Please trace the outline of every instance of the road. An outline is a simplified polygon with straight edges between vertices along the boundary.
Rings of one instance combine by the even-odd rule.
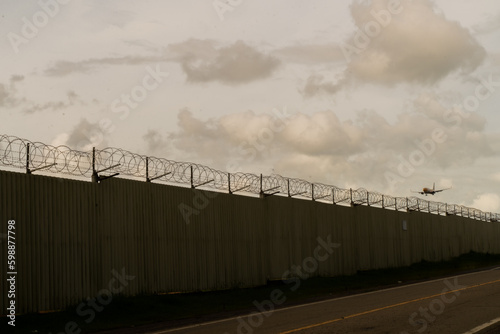
[[[500,333],[500,268],[408,285],[366,293],[274,310],[274,306],[282,302],[291,291],[277,291],[267,300],[257,302],[265,312],[259,312],[258,308],[248,315],[175,329],[169,329],[151,332],[155,334],[171,334],[193,333],[208,334],[219,333],[223,334],[278,333],[284,334],[295,333],[305,334],[310,333],[395,333],[399,334],[418,333],[474,333],[483,334]]]

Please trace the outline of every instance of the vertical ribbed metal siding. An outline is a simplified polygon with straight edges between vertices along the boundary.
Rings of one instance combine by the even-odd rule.
[[[457,216],[444,216],[415,212],[400,212],[363,206],[347,207],[276,196],[263,199],[221,193],[210,199],[207,206],[191,217],[190,225],[185,223],[178,207],[181,202],[194,207],[195,196],[214,194],[197,190],[119,179],[106,180],[100,184],[48,177],[0,171],[0,233],[7,233],[7,220],[16,219],[17,307],[21,313],[58,309],[75,304],[107,288],[114,270],[137,276],[121,293],[125,295],[174,291],[208,290],[265,284],[267,279],[279,279],[292,265],[302,265],[305,258],[312,257],[320,236],[325,241],[330,234],[333,242],[342,243],[327,260],[320,263],[315,275],[347,275],[362,270],[409,265],[423,259],[431,261],[444,260],[470,251],[500,253],[500,224],[474,220]],[[6,285],[7,251],[6,242],[2,242],[0,263],[2,267],[1,288],[1,306],[4,314],[7,306]],[[408,231],[402,231],[402,220],[407,220]]]

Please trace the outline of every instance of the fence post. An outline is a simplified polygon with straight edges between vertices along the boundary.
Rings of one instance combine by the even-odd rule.
[[[190,171],[191,175],[190,176],[191,188],[194,189],[195,187],[194,188],[193,175],[193,167],[194,166],[190,165]]]
[[[231,194],[232,194],[231,189],[230,174],[228,171],[228,193]]]
[[[149,165],[148,161],[149,163],[148,157],[146,157],[146,182],[150,182],[149,175]]]
[[[93,147],[92,154],[92,182],[97,183],[98,183],[99,180],[98,175],[95,168],[95,147]]]
[[[311,183],[311,195],[312,201],[315,201],[314,194],[314,183]]]
[[[30,167],[29,169],[30,152],[30,143],[27,143],[26,148],[26,172],[27,174],[31,174]]]
[[[260,198],[264,198],[263,185],[263,177],[261,173],[260,175]]]

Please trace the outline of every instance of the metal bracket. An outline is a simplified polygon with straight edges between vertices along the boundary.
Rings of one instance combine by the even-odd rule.
[[[207,181],[197,185],[192,184],[191,187],[193,189],[198,188],[196,187],[202,186],[209,183],[214,181],[214,179]]]
[[[34,169],[30,169],[29,167],[30,163],[30,143],[27,143],[26,148],[26,172],[27,174],[31,174],[36,171],[52,167],[52,166],[57,165],[57,163],[53,163],[49,165],[42,166]]]
[[[251,186],[249,185],[247,185],[237,189],[233,190],[231,190],[231,174],[229,173],[227,174],[228,180],[228,193],[230,194],[234,194],[232,193],[237,192],[247,188]]]
[[[171,172],[166,172],[168,173],[165,173],[161,175],[152,177],[152,178],[147,177],[146,182],[150,182],[154,180],[158,179],[164,176],[171,174]]]
[[[194,189],[200,186],[202,186],[209,183],[214,181],[214,179],[204,182],[200,184],[195,185],[194,182],[193,165],[190,165],[190,169],[191,175],[190,179],[191,181],[191,188]]]
[[[93,147],[92,154],[92,182],[97,183],[101,182],[100,181],[114,177],[120,174],[121,173],[116,173],[111,175],[105,176],[99,176],[98,173],[100,173],[113,168],[114,168],[121,165],[117,164],[103,169],[98,171],[95,168],[95,164],[96,160],[95,155],[96,151],[95,147]]]
[[[250,185],[246,185],[246,186],[233,190],[229,190],[229,193],[232,194],[232,193],[240,191],[249,187],[250,187]]]
[[[114,177],[120,174],[121,173],[116,173],[111,175],[105,176],[97,176],[98,178],[98,182]]]
[[[303,191],[305,192],[293,193],[295,194],[289,194],[288,197],[291,197],[301,195],[307,193],[307,191]]]
[[[27,168],[27,174],[30,174],[36,171],[52,167],[53,166],[58,164],[56,163],[52,163],[54,164],[47,165],[33,169]]]
[[[101,170],[95,171],[96,173],[100,173],[113,168],[120,166],[120,164],[118,164],[105,168]]]
[[[263,189],[263,177],[261,173],[260,176],[260,192],[259,197],[262,198],[269,196],[271,196],[280,192],[281,191],[277,191],[269,194],[266,194],[267,191],[271,191],[275,189],[280,188],[280,186],[278,186],[264,190]]]
[[[330,194],[326,194],[328,195],[324,195],[319,197],[314,198],[313,200],[316,200],[324,198],[328,196],[330,196]]]
[[[280,186],[278,186],[264,190],[262,190],[261,195],[261,197],[271,196],[275,194],[280,193],[280,191],[276,191],[271,193],[265,193],[268,191],[272,191],[272,190],[280,188]]]

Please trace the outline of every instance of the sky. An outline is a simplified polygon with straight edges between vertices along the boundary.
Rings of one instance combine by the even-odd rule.
[[[395,196],[421,196],[410,191],[432,186],[453,188],[428,199],[474,207],[485,211],[500,212],[500,130],[500,3],[496,0],[374,0],[370,1],[288,0],[184,0],[180,1],[140,0],[51,0],[29,1],[2,0],[0,4],[1,49],[0,94],[0,133],[55,145],[65,145],[80,150],[115,147],[146,155],[204,164],[223,171],[275,174],[348,188],[363,188]]]

